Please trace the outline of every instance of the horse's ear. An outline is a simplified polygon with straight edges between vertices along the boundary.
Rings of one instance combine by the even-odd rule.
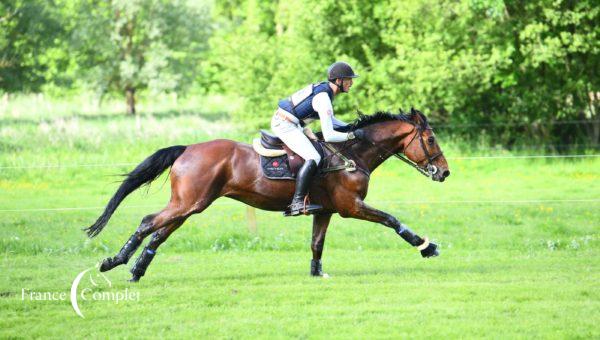
[[[415,117],[418,124],[425,128],[429,127],[429,123],[427,117],[421,112],[417,110],[416,109],[416,114],[413,116]]]
[[[418,111],[413,108],[411,108],[411,117],[413,121],[414,122],[420,126],[424,126],[426,123],[426,119],[421,112]]]

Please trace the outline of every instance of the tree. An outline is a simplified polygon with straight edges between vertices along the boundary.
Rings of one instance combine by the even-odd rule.
[[[485,134],[494,136],[499,143],[507,144],[534,139],[564,143],[579,143],[586,137],[593,144],[599,143],[600,125],[598,113],[600,78],[598,74],[600,55],[600,7],[590,0],[573,1],[565,0],[510,1],[496,0],[426,0],[404,1],[382,0],[374,1],[352,0],[289,1],[231,0],[217,7],[225,22],[211,42],[209,62],[205,64],[220,88],[244,100],[236,115],[265,125],[278,100],[308,82],[324,79],[324,69],[335,60],[345,60],[354,65],[361,78],[357,80],[352,95],[336,97],[336,114],[352,111],[357,108],[369,112],[415,106],[427,113],[435,123],[501,126],[491,131],[484,128],[458,130],[475,138]],[[562,120],[584,120],[588,129],[547,124]]]
[[[560,132],[562,140],[573,140],[573,134],[580,132],[587,134],[590,142],[597,145],[600,141],[600,78],[598,72],[600,68],[600,24],[600,8],[596,1],[577,1],[560,0],[556,1],[542,1],[526,4],[525,11],[527,18],[521,18],[517,8],[510,13],[523,21],[519,36],[519,51],[522,61],[521,66],[524,70],[523,83],[529,91],[535,93],[538,99],[531,109],[537,111],[541,108],[551,112],[551,119],[563,119],[586,120],[590,123],[585,125],[586,129],[582,131],[572,130]]]
[[[60,22],[60,15],[52,3],[47,1],[31,0],[0,0],[0,89],[8,92],[25,91],[38,91],[46,83],[49,71],[61,57],[56,52],[60,46],[60,41],[66,33]]]
[[[148,89],[152,92],[166,92],[183,90],[190,85],[195,77],[210,32],[208,22],[209,9],[204,6],[190,6],[187,1],[147,0],[115,1],[86,0],[75,3],[64,0],[63,7],[68,8],[73,29],[69,46],[73,51],[73,57],[87,80],[103,93],[114,91],[124,93],[128,112],[135,115],[135,104],[136,92],[142,89]]]

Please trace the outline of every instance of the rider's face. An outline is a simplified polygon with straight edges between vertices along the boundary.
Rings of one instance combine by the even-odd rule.
[[[343,88],[344,92],[349,92],[349,89],[352,87],[353,83],[353,79],[351,78],[344,78],[338,81],[340,82]]]

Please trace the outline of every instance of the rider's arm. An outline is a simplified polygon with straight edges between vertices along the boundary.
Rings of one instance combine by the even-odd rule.
[[[323,136],[326,142],[340,142],[344,141],[349,140],[348,133],[344,133],[338,132],[333,129],[333,110],[330,99],[324,91],[314,96],[312,103],[314,110],[318,112],[320,119]]]
[[[339,129],[338,128],[347,126],[348,124],[342,121],[338,120],[335,116],[331,116],[332,121],[334,130],[335,129]]]

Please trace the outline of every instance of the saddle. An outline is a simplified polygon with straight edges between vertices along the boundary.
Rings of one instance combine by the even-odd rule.
[[[304,162],[304,159],[298,155],[288,147],[275,135],[265,130],[260,130],[261,138],[254,140],[253,145],[254,149],[261,155],[261,166],[266,177],[272,179],[284,179],[295,180],[297,172]],[[320,141],[311,138],[312,136],[307,135],[311,141],[312,145],[324,159],[324,152]]]
[[[253,148],[260,156],[261,167],[265,176],[270,179],[280,179],[295,180],[297,172],[304,162],[303,158],[287,147],[283,141],[273,134],[265,130],[260,130],[260,138],[253,139]],[[304,132],[323,160],[319,166],[318,170],[318,174],[322,174],[326,172],[344,169],[351,171],[356,169],[353,161],[347,159],[330,145],[319,138],[309,128],[305,128]],[[334,153],[343,161],[343,165],[337,164],[332,164],[331,160],[325,161],[326,157]]]

